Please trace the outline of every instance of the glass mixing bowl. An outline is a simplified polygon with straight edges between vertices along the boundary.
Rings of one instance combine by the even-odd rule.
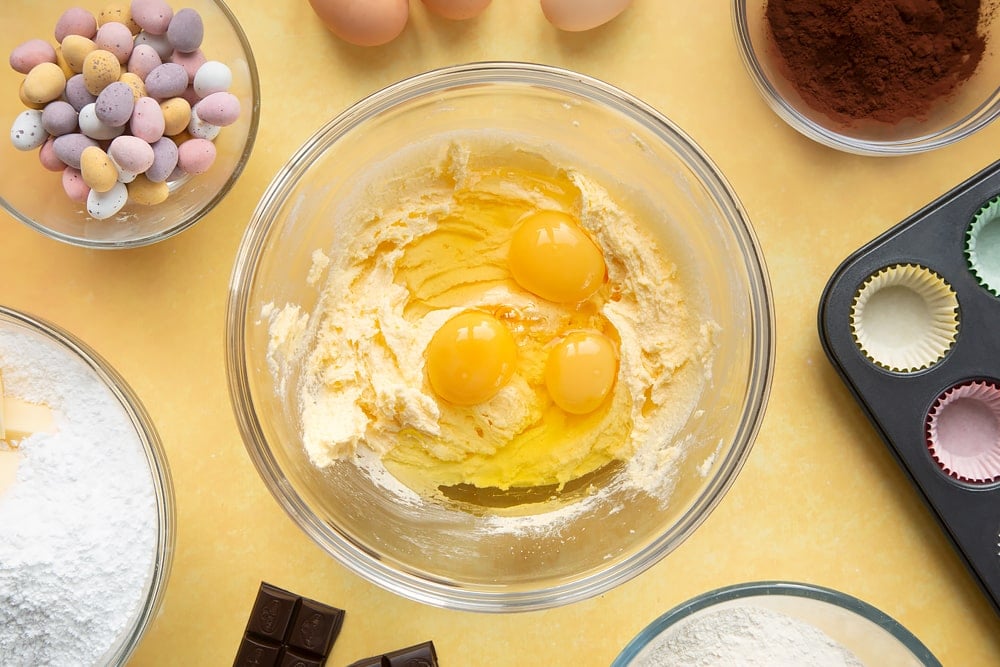
[[[107,649],[98,664],[122,667],[127,664],[159,610],[170,573],[176,536],[175,503],[169,465],[158,434],[150,417],[139,399],[120,375],[98,353],[68,332],[46,321],[7,307],[0,306],[0,331],[27,334],[33,347],[51,350],[50,355],[81,364],[107,388],[131,423],[149,466],[151,490],[155,498],[157,517],[155,547],[151,568],[146,579],[146,588],[141,597],[138,607],[129,618],[123,619],[118,637]],[[80,637],[80,641],[91,641],[91,637]]]
[[[153,206],[127,204],[120,212],[108,219],[96,220],[87,214],[86,205],[71,201],[63,191],[60,172],[50,172],[40,164],[37,150],[23,152],[16,149],[7,137],[0,141],[0,160],[5,176],[0,182],[0,206],[16,219],[41,233],[64,242],[88,248],[115,249],[145,246],[171,237],[189,228],[211,211],[231,189],[241,174],[251,154],[259,122],[260,93],[256,64],[247,37],[232,12],[222,0],[185,0],[185,3],[168,2],[176,11],[182,7],[194,8],[202,15],[205,36],[202,50],[207,58],[225,63],[232,70],[233,80],[229,91],[241,101],[241,115],[235,123],[223,128],[214,142],[217,150],[216,160],[207,172],[193,177],[183,177],[170,182],[170,195],[163,203]],[[40,38],[55,44],[53,34],[56,21],[72,3],[38,3],[31,0],[9,0],[0,10],[4,28],[2,44],[7,55],[17,45],[29,39]],[[24,76],[5,66],[0,72],[0,116],[7,128],[26,107],[19,101],[18,88]],[[96,15],[105,5],[79,3]]]
[[[776,612],[812,626],[851,652],[866,665],[877,665],[881,667],[940,667],[940,663],[918,639],[897,621],[868,603],[841,592],[809,584],[790,582],[752,582],[725,587],[702,594],[663,614],[641,631],[616,658],[611,667],[638,667],[645,664],[657,645],[668,641],[690,623],[727,608],[746,607],[760,608]]]
[[[744,64],[757,89],[771,109],[792,127],[807,137],[832,148],[861,155],[882,156],[914,154],[949,145],[980,130],[994,120],[1000,113],[1000,54],[994,46],[1000,35],[1000,24],[989,11],[979,28],[987,39],[986,49],[975,72],[954,94],[933,107],[925,120],[907,119],[894,124],[872,121],[843,122],[813,108],[804,101],[782,69],[782,63],[770,37],[765,16],[767,0],[732,0],[731,13],[736,40]]]
[[[606,83],[563,69],[522,63],[476,63],[428,72],[392,85],[357,103],[317,131],[278,173],[256,208],[238,252],[232,274],[226,320],[227,368],[231,400],[248,452],[268,488],[294,521],[315,541],[344,565],[373,583],[412,599],[448,608],[487,611],[509,611],[551,607],[596,595],[641,573],[679,545],[706,517],[731,485],[747,457],[764,412],[773,369],[773,313],[766,268],[749,221],[733,191],[706,155],[678,128],[649,105]],[[666,504],[647,494],[610,490],[585,513],[572,513],[573,505],[538,513],[529,508],[516,529],[499,528],[494,511],[432,502],[401,502],[348,459],[322,469],[312,464],[303,446],[296,392],[278,385],[268,366],[269,326],[261,308],[296,303],[307,313],[315,307],[319,292],[309,283],[313,251],[339,243],[338,206],[365,185],[364,173],[413,143],[464,131],[487,131],[515,137],[527,145],[557,147],[616,194],[646,201],[652,233],[669,248],[681,274],[688,275],[701,313],[721,326],[709,383],[691,417],[675,437],[688,443],[686,456],[676,464],[674,487]]]

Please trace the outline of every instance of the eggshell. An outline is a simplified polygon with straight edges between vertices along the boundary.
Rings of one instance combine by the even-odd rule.
[[[152,144],[159,140],[163,135],[165,130],[165,119],[160,105],[155,99],[148,97],[142,97],[135,103],[129,125],[132,135]]]
[[[10,67],[22,74],[27,74],[37,65],[44,62],[56,63],[56,52],[53,46],[44,40],[40,39],[31,39],[16,46],[11,52],[9,59]]]
[[[182,8],[175,13],[168,26],[166,33],[168,40],[176,51],[184,53],[194,52],[201,46],[204,35],[204,27],[201,15],[195,10],[191,8]]]
[[[96,96],[108,85],[119,80],[121,73],[121,64],[115,55],[102,49],[97,49],[87,54],[84,60],[82,72],[87,90],[92,94]]]
[[[94,39],[95,45],[99,48],[113,53],[122,64],[127,63],[134,46],[132,34],[127,26],[119,22],[109,22],[100,26]]]
[[[72,167],[66,167],[63,171],[61,180],[63,188],[67,195],[72,201],[80,203],[86,202],[90,191],[90,189],[83,180],[81,172],[77,169]]]
[[[183,67],[175,63],[166,62],[152,70],[145,80],[146,89],[149,96],[159,99],[175,97],[182,94],[188,86],[188,78],[187,73]]]
[[[428,10],[442,17],[453,20],[463,20],[473,18],[481,13],[490,4],[491,0],[423,0],[424,3]]]
[[[557,28],[561,30],[574,32],[590,30],[606,23],[618,16],[631,4],[632,0],[540,0],[541,8],[546,18]]]
[[[73,34],[82,36],[91,39],[95,36],[98,28],[97,20],[91,12],[81,7],[71,7],[62,13],[56,23],[54,33],[56,41],[61,43],[67,35]]]
[[[165,35],[173,16],[173,11],[170,5],[164,0],[132,0],[130,6],[132,20],[141,27],[143,31],[153,35]]]
[[[119,212],[124,206],[127,201],[128,195],[126,185],[116,181],[108,191],[103,193],[91,190],[87,197],[87,209],[89,214],[96,219],[100,220],[109,218]]]
[[[42,112],[42,126],[49,135],[56,136],[60,136],[77,131],[78,116],[77,112],[70,103],[60,100],[56,100],[46,105]]]
[[[93,190],[103,193],[111,189],[118,181],[118,172],[107,153],[97,146],[90,146],[85,149],[81,156],[81,171],[84,182]]]
[[[81,35],[71,34],[66,37],[60,44],[62,55],[73,74],[82,72],[86,56],[97,48],[96,43],[92,40]]]
[[[193,108],[192,115],[196,109],[198,117],[204,122],[223,127],[230,125],[238,119],[240,114],[240,100],[234,95],[227,92],[217,92],[209,95],[196,104]]]
[[[397,37],[406,26],[409,10],[408,0],[309,0],[314,11],[329,30],[342,39],[350,43],[361,46],[375,46],[387,43]]]
[[[207,172],[216,159],[216,149],[214,144],[209,140],[198,138],[193,138],[178,145],[178,166],[187,174],[195,175]]]
[[[97,141],[81,133],[72,133],[55,138],[53,143],[53,147],[60,160],[69,167],[79,170],[81,166],[81,159],[82,153],[87,147],[94,146],[98,146]]]
[[[149,206],[159,204],[166,200],[169,195],[169,186],[163,181],[156,182],[152,181],[140,174],[128,187],[128,195],[131,202],[141,205]]]
[[[33,67],[24,80],[24,94],[26,98],[35,103],[47,103],[60,97],[65,89],[66,79],[63,72],[58,65],[48,62],[43,62]]]
[[[44,144],[48,136],[43,127],[42,120],[42,111],[31,109],[23,111],[17,115],[11,127],[10,134],[11,141],[15,148],[22,151],[27,151],[38,148]]]
[[[193,78],[193,84],[196,94],[203,98],[213,93],[227,91],[232,83],[232,70],[225,64],[218,61],[207,61],[199,67]]]
[[[129,120],[132,114],[135,99],[131,87],[121,81],[117,81],[104,88],[98,96],[95,105],[95,113],[101,122],[112,127],[120,127],[125,125]]]

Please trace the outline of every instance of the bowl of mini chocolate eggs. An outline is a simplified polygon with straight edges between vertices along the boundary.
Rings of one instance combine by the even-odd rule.
[[[10,138],[0,142],[0,160],[6,168],[0,188],[0,206],[13,218],[50,237],[74,245],[92,248],[127,248],[147,245],[176,235],[204,217],[231,190],[251,154],[259,121],[259,81],[249,41],[230,9],[220,0],[195,0],[174,7],[166,0],[135,0],[131,3],[72,7],[12,0],[2,10],[10,66],[0,74],[0,115],[10,127]]]

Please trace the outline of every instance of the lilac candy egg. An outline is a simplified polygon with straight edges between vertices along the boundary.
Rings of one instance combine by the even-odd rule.
[[[183,142],[178,148],[178,167],[188,174],[195,175],[207,172],[216,159],[216,147],[210,140],[195,138]]]
[[[91,138],[100,141],[113,139],[124,131],[124,126],[112,126],[105,123],[96,115],[96,103],[85,106],[79,113],[78,121],[81,132]]]
[[[162,59],[155,49],[150,44],[135,44],[130,56],[127,67],[127,71],[135,74],[145,81],[151,71],[162,63]]]
[[[155,35],[142,30],[134,39],[134,45],[148,45],[156,51],[162,61],[168,60],[170,55],[173,51],[173,47],[169,42],[165,34]]]
[[[98,29],[96,17],[89,11],[80,7],[71,7],[63,12],[55,24],[54,35],[57,42],[61,43],[66,36],[73,34],[93,39]]]
[[[56,154],[63,163],[69,167],[79,170],[81,166],[81,156],[84,150],[90,146],[99,146],[97,141],[81,133],[71,133],[55,138],[53,144],[53,148]]]
[[[131,88],[128,84],[119,81],[110,84],[101,91],[95,103],[95,111],[99,120],[110,127],[120,127],[125,125],[129,120],[132,114],[134,105],[134,96]]]
[[[123,64],[127,63],[134,46],[132,33],[125,24],[118,22],[109,22],[100,26],[94,39],[97,48],[109,51],[115,55],[119,62]]]
[[[130,8],[133,21],[145,31],[153,35],[162,35],[166,33],[173,17],[173,11],[170,5],[164,0],[132,0]]]
[[[204,34],[204,27],[202,18],[198,12],[191,8],[183,8],[176,12],[171,20],[166,32],[168,40],[173,46],[175,50],[185,53],[193,52],[201,46]]]
[[[67,195],[72,201],[80,203],[86,202],[90,191],[90,189],[83,180],[81,171],[77,168],[67,167],[63,170],[62,177],[62,186]]]
[[[43,39],[31,39],[16,46],[12,51],[9,58],[9,64],[15,71],[26,75],[37,65],[44,62],[57,63],[57,57],[54,47]]]
[[[108,153],[117,165],[132,173],[144,173],[154,162],[154,153],[150,144],[137,137],[127,135],[123,135],[114,139],[109,146]]]
[[[162,64],[151,71],[145,80],[146,89],[149,96],[160,99],[165,99],[181,95],[188,88],[188,78],[186,70],[180,65],[168,62]]]
[[[96,102],[96,96],[91,93],[86,86],[85,80],[82,74],[76,74],[67,81],[64,96],[71,106],[78,112],[86,105]]]
[[[54,149],[54,142],[55,138],[50,136],[40,148],[38,156],[41,164],[47,170],[55,172],[59,172],[65,169],[65,164],[59,158]]]
[[[147,179],[153,182],[163,182],[167,180],[173,172],[177,165],[178,155],[178,149],[173,140],[168,137],[164,137],[151,145],[154,155],[153,164],[146,170],[145,175]]]
[[[194,108],[201,120],[210,124],[223,127],[233,124],[240,116],[240,100],[234,95],[227,92],[217,92],[209,95],[197,103]]]
[[[129,124],[129,128],[133,136],[138,137],[150,144],[156,143],[163,135],[165,130],[165,118],[159,103],[151,97],[143,97],[135,102]]]
[[[21,151],[27,151],[42,147],[48,136],[42,125],[42,110],[27,109],[16,116],[10,131],[11,142],[15,148]]]
[[[67,101],[57,100],[46,105],[42,112],[42,125],[46,132],[53,136],[60,136],[77,131],[78,125],[78,114],[75,108]]]

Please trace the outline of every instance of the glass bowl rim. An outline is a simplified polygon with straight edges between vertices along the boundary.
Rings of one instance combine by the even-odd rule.
[[[938,131],[905,139],[882,141],[858,139],[826,128],[803,115],[780,94],[765,74],[750,36],[747,12],[747,0],[731,0],[731,16],[734,34],[741,59],[756,89],[772,111],[793,128],[805,136],[825,146],[858,155],[882,157],[911,155],[950,145],[977,132],[988,125],[1000,115],[1000,84],[996,87],[991,95],[965,117]],[[758,3],[767,0],[753,0]]]
[[[407,598],[442,608],[490,612],[505,612],[544,609],[592,597],[630,579],[652,566],[687,538],[704,521],[731,486],[747,458],[763,418],[773,376],[774,356],[774,315],[770,284],[761,249],[748,217],[731,186],[707,155],[681,130],[654,108],[611,84],[561,67],[514,61],[480,61],[429,70],[398,81],[359,100],[321,127],[289,158],[263,194],[244,233],[233,265],[226,316],[226,370],[231,402],[246,450],[270,492],[301,530],[341,564],[368,581]],[[335,144],[339,137],[361,126],[365,120],[404,102],[439,92],[496,84],[511,84],[577,95],[625,114],[665,141],[697,176],[727,218],[739,247],[749,283],[748,302],[753,319],[750,332],[752,359],[739,427],[717,475],[712,478],[680,521],[649,544],[604,569],[589,572],[570,582],[527,590],[505,591],[502,586],[467,587],[390,566],[335,527],[319,519],[291,486],[275,460],[256,415],[246,367],[246,312],[263,248],[287,193],[318,155]]]
[[[18,221],[48,237],[73,246],[99,250],[112,250],[136,248],[151,245],[175,236],[188,229],[211,212],[232,189],[243,172],[253,151],[260,120],[260,82],[255,58],[248,38],[236,16],[223,0],[208,0],[220,10],[233,30],[245,58],[250,80],[250,94],[252,101],[247,138],[233,171],[216,193],[197,210],[185,218],[158,232],[134,239],[104,241],[84,238],[55,230],[28,216],[12,205],[0,193],[0,207]]]
[[[171,570],[176,542],[176,506],[173,483],[165,450],[151,417],[135,392],[114,367],[90,346],[63,328],[47,320],[0,304],[0,322],[22,327],[38,334],[72,353],[96,375],[124,409],[141,444],[149,469],[157,510],[157,538],[150,581],[133,622],[108,650],[115,649],[113,654],[103,656],[111,664],[123,667],[137,648],[142,638],[160,609]]]
[[[624,648],[612,663],[610,667],[627,667],[637,654],[665,630],[680,623],[693,614],[725,602],[754,597],[770,596],[806,598],[844,609],[880,627],[891,635],[927,667],[941,667],[941,663],[917,637],[898,621],[873,605],[847,593],[814,584],[791,581],[765,580],[729,585],[702,593],[683,602],[659,616],[642,629]]]

